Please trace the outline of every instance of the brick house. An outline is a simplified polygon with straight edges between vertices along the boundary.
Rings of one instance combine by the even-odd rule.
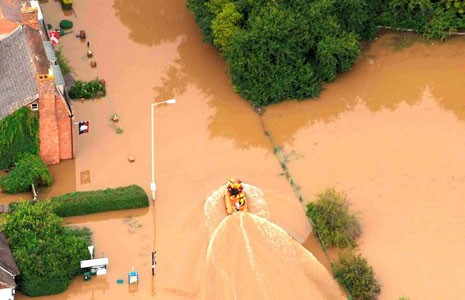
[[[16,0],[0,0],[0,120],[22,107],[26,106],[38,113],[39,121],[40,155],[46,164],[58,164],[60,160],[73,158],[72,122],[73,116],[71,106],[64,94],[64,80],[59,67],[56,63],[56,58],[52,47],[48,39],[48,35],[38,1],[23,2]]]
[[[20,273],[18,268],[13,257],[10,249],[3,233],[0,233],[0,300],[14,300],[15,290],[16,287],[15,278]]]

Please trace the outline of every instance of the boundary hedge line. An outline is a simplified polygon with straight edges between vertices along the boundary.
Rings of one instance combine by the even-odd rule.
[[[58,197],[54,197],[50,200],[54,205],[54,212],[61,217],[66,217],[90,214],[108,211],[130,209],[148,207],[149,205],[148,196],[140,186],[134,185],[129,186],[102,190],[78,192],[66,194]]]

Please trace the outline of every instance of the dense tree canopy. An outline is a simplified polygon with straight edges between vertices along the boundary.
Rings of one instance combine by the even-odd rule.
[[[332,1],[278,0],[274,1],[264,0],[189,0],[189,6],[194,12],[207,40],[219,48],[227,61],[235,90],[240,94],[251,101],[254,106],[260,106],[290,98],[300,99],[317,96],[321,88],[321,81],[332,81],[338,73],[349,70],[360,53],[358,42],[362,27],[364,36],[369,32],[375,33],[375,24],[368,16],[368,6],[365,1]],[[345,14],[346,7],[351,7],[354,18]]]
[[[422,34],[428,38],[444,40],[450,33],[465,28],[465,17],[464,12],[465,6],[465,2],[461,0],[394,0],[388,1],[386,0],[382,2],[381,13],[378,20],[379,24],[400,28],[406,28],[413,29]]]
[[[451,32],[464,27],[464,14],[465,6],[462,1],[454,0],[322,0],[315,1],[303,0],[188,0],[188,6],[194,14],[207,42],[211,43],[217,47],[227,62],[235,90],[255,106],[261,106],[291,98],[301,99],[318,96],[321,89],[321,83],[333,80],[338,73],[349,70],[360,54],[359,40],[370,39],[376,35],[378,25],[415,29],[427,37],[443,39]]]
[[[54,214],[51,205],[46,202],[23,202],[16,205],[10,214],[6,214],[0,228],[6,236],[21,274],[19,278],[19,287],[26,295],[35,296],[54,294],[64,292],[72,279],[80,270],[80,260],[90,259],[87,247],[90,242],[91,232],[87,229],[78,229],[64,226],[61,218]]]

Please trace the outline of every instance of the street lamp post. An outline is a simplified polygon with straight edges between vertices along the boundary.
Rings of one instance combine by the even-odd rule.
[[[166,103],[167,104],[174,104],[176,103],[176,99],[170,99],[165,101],[159,102],[151,103],[151,149],[152,153],[151,157],[152,165],[152,172],[151,176],[152,180],[150,186],[150,187],[152,194],[152,199],[154,202],[156,195],[155,196],[156,192],[155,173],[154,154],[154,107],[158,105]]]

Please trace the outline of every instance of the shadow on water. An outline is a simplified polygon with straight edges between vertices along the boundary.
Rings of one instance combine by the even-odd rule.
[[[154,46],[164,42],[172,42],[179,36],[184,34],[186,24],[190,24],[185,20],[190,18],[188,11],[183,7],[187,6],[185,1],[173,0],[169,1],[159,0],[142,0],[130,3],[123,0],[114,0],[113,7],[116,15],[126,27],[130,28],[129,38],[137,43],[149,46]]]
[[[136,209],[130,209],[122,211],[110,211],[99,213],[89,214],[84,216],[66,217],[66,224],[81,224],[92,223],[100,221],[110,220],[117,219],[125,219],[129,218],[138,217],[145,215],[149,212],[149,208],[140,208]]]

